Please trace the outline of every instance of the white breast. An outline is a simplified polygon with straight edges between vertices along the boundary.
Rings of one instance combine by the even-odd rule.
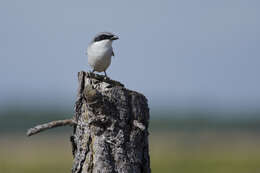
[[[110,64],[111,62],[111,58],[113,50],[112,47],[112,41],[110,40],[104,40],[96,42],[95,42],[91,44],[90,45],[87,50],[88,60],[88,62],[93,69],[98,72],[102,72],[106,70]]]

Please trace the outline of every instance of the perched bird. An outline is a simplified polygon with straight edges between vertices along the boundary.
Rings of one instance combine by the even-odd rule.
[[[93,70],[92,72],[96,72],[94,71],[100,72],[104,72],[105,74],[105,76],[107,76],[106,71],[109,66],[111,62],[111,56],[114,56],[114,54],[112,46],[112,42],[115,40],[119,39],[117,36],[109,32],[102,32],[98,34],[97,34],[89,45],[87,49],[88,62],[90,66],[91,66]]]

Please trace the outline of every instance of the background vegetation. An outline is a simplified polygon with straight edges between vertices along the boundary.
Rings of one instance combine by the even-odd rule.
[[[232,172],[241,173],[253,173],[260,172],[260,152],[259,148],[260,144],[259,129],[260,121],[257,117],[258,113],[250,113],[239,116],[232,116],[231,114],[210,116],[196,111],[180,111],[180,112],[156,110],[151,112],[150,133],[150,143],[151,165],[153,172],[162,172],[169,173],[173,172],[184,173],[228,173]],[[73,114],[69,111],[56,111],[52,110],[44,111],[30,111],[26,110],[10,111],[16,109],[9,109],[1,113],[0,120],[0,172],[7,173],[45,173],[70,172],[73,161],[69,139],[71,132],[70,126],[51,130],[29,138],[25,136],[26,129],[38,123],[42,123],[56,119],[66,118]]]

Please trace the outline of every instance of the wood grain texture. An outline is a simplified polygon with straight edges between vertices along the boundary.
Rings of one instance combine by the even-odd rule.
[[[92,73],[87,73],[82,71],[78,73],[79,85],[77,100],[75,106],[75,115],[74,119],[78,122],[74,127],[74,131],[71,137],[72,148],[74,159],[72,173],[150,173],[149,145],[148,140],[149,110],[146,98],[140,93],[126,89],[121,83],[109,79],[103,76]]]

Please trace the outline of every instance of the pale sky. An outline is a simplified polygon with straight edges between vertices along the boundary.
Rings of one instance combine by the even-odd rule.
[[[113,44],[115,56],[107,73],[111,78],[124,83],[126,87],[143,93],[149,100],[150,107],[199,106],[222,108],[230,107],[235,108],[258,108],[260,104],[260,9],[260,0],[220,0],[216,1],[198,0],[139,1],[135,0],[127,1],[113,1],[59,0],[55,1],[51,0],[38,1],[32,0],[0,0],[0,79],[0,107],[7,104],[20,105],[51,105],[72,106],[75,102],[77,86],[77,72],[82,70],[89,71],[85,49],[95,34],[102,31],[111,31],[121,38]]]

